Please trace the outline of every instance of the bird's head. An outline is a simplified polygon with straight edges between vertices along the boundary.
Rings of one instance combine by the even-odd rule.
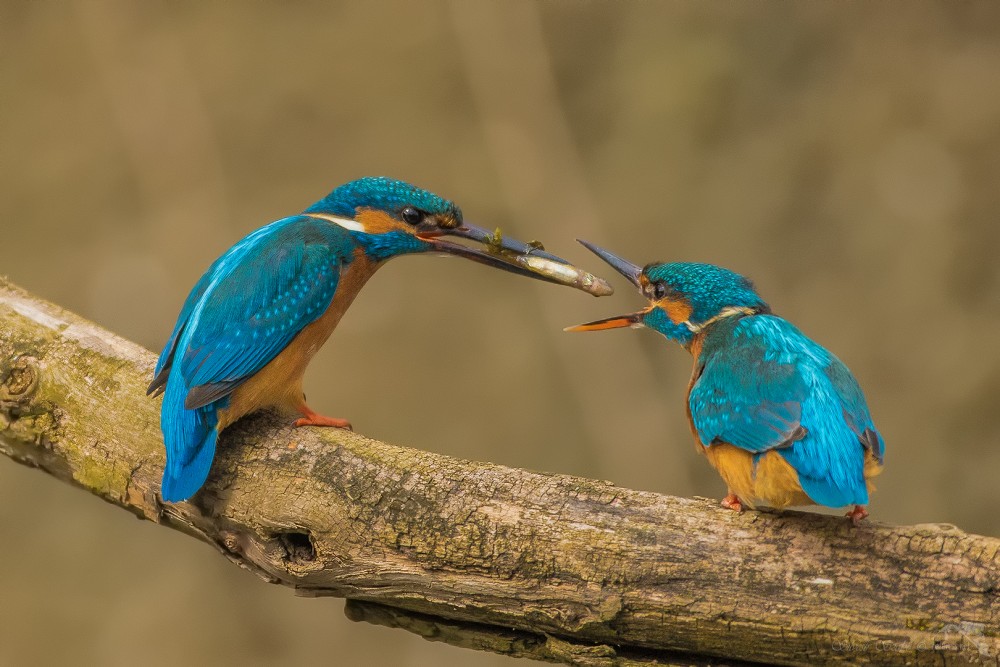
[[[365,177],[342,185],[307,209],[304,214],[337,224],[351,232],[370,258],[377,260],[385,260],[397,255],[426,252],[444,253],[461,256],[484,264],[529,277],[556,282],[504,259],[500,251],[516,254],[529,253],[565,263],[562,259],[511,238],[496,239],[488,231],[464,221],[461,209],[451,201],[402,181],[381,177]],[[492,253],[451,241],[443,237],[454,237],[491,245]]]
[[[592,331],[624,327],[648,327],[684,345],[688,345],[697,334],[721,319],[735,315],[771,312],[769,307],[757,293],[753,285],[747,278],[724,268],[708,264],[680,262],[649,264],[642,268],[592,244],[581,240],[582,244],[600,257],[630,281],[650,301],[649,306],[637,312],[570,327],[565,331]]]

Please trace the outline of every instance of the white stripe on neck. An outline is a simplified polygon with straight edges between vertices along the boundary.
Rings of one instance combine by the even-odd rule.
[[[720,320],[736,315],[752,315],[756,313],[754,309],[747,307],[725,307],[718,314],[700,324],[694,324],[689,321],[683,322],[691,332],[696,334],[702,331],[710,325]]]
[[[352,219],[343,218],[327,214],[319,213],[303,213],[305,216],[324,220],[338,225],[350,231],[365,232],[365,228],[362,223]]]

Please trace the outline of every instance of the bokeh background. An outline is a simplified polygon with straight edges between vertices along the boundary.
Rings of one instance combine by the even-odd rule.
[[[163,344],[186,292],[212,260],[246,232],[307,206],[337,184],[369,173],[400,177],[457,200],[470,220],[531,240],[592,268],[603,268],[572,239],[586,237],[641,263],[657,260],[709,260],[750,275],[775,308],[842,357],[859,377],[888,446],[888,466],[871,507],[875,519],[896,523],[951,522],[971,531],[1000,535],[996,490],[1000,461],[1000,75],[1000,6],[995,3],[405,2],[372,3],[0,2],[0,274],[156,351]],[[366,435],[458,456],[606,479],[631,487],[681,495],[721,496],[725,489],[691,443],[682,406],[691,360],[650,332],[562,334],[562,326],[633,309],[642,302],[621,279],[617,296],[602,300],[454,260],[414,257],[392,261],[369,284],[306,376],[310,402],[321,411],[348,417]],[[0,664],[240,664],[507,665],[507,658],[465,651],[345,620],[339,599],[300,599],[234,568],[203,544],[144,522],[34,471],[2,459],[0,470]]]

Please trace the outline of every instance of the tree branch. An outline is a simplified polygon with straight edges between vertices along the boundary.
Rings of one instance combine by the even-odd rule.
[[[143,517],[197,537],[269,582],[287,584],[303,594],[347,597],[349,617],[411,630],[426,637],[473,648],[579,665],[712,664],[719,659],[799,665],[871,662],[882,664],[997,664],[1000,654],[1000,541],[941,525],[896,527],[870,523],[857,529],[841,518],[804,513],[728,512],[705,500],[678,498],[614,487],[610,483],[471,462],[387,444],[335,429],[291,429],[279,415],[259,415],[227,429],[208,484],[191,502],[163,506],[156,497],[164,459],[158,423],[158,402],[143,395],[155,360],[149,352],[0,280],[0,450],[17,461],[40,468]]]

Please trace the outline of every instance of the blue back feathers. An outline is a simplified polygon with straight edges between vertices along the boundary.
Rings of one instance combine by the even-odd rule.
[[[815,503],[835,507],[869,502],[863,471],[865,449],[870,449],[881,464],[885,445],[874,425],[859,384],[843,363],[784,319],[770,314],[724,318],[707,329],[697,364],[701,371],[688,396],[693,424],[703,445],[725,442],[760,455],[773,448],[797,471],[802,488]]]
[[[325,221],[296,216],[275,222],[250,235],[227,252],[216,266],[211,284],[184,335],[180,370],[189,388],[187,407],[203,405],[231,391],[235,386],[261,369],[283,349],[299,331],[324,313],[332,300],[339,281],[341,266],[351,261],[355,246],[348,232]]]

